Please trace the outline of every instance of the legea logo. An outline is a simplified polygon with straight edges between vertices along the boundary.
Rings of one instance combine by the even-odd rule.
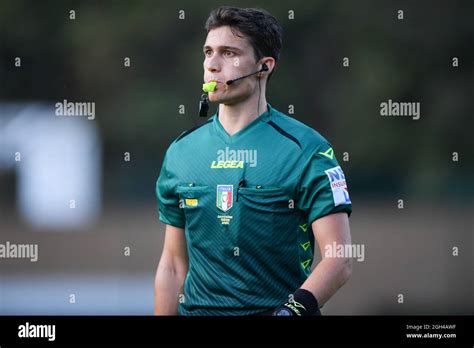
[[[224,149],[219,149],[217,152],[217,160],[212,161],[211,166],[212,169],[233,168],[244,168],[244,163],[249,165],[251,167],[257,167],[257,150],[243,149],[234,150],[227,147]]]

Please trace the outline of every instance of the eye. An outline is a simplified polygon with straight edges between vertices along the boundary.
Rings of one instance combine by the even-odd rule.
[[[227,57],[232,57],[234,54],[234,52],[228,50],[224,52],[224,56]]]
[[[204,55],[207,57],[210,57],[212,54],[212,50],[208,49],[204,51]]]

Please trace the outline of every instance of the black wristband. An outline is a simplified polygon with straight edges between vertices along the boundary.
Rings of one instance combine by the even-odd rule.
[[[298,302],[304,306],[306,310],[302,315],[321,315],[318,302],[314,295],[309,291],[305,289],[299,288],[294,292],[293,296],[294,302]]]
[[[310,291],[300,288],[293,293],[293,299],[289,301],[282,306],[278,308],[274,311],[273,315],[278,316],[314,316],[321,315],[318,302],[314,295]]]

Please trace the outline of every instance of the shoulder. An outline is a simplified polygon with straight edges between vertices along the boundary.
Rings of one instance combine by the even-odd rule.
[[[277,131],[287,133],[283,135],[289,136],[297,143],[301,150],[309,156],[316,150],[324,148],[331,147],[330,143],[319,132],[300,121],[281,112],[275,109],[272,109],[272,116],[268,124],[274,127]]]
[[[208,133],[213,121],[214,117],[208,118],[208,120],[201,124],[183,132],[173,141],[169,147],[167,152],[171,154],[189,147],[195,147],[198,141],[203,141]]]

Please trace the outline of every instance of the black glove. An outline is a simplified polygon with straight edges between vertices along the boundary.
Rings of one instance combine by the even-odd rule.
[[[273,311],[272,316],[316,316],[321,315],[318,302],[311,292],[307,290],[300,288],[295,291],[293,295],[293,299],[287,302]]]

